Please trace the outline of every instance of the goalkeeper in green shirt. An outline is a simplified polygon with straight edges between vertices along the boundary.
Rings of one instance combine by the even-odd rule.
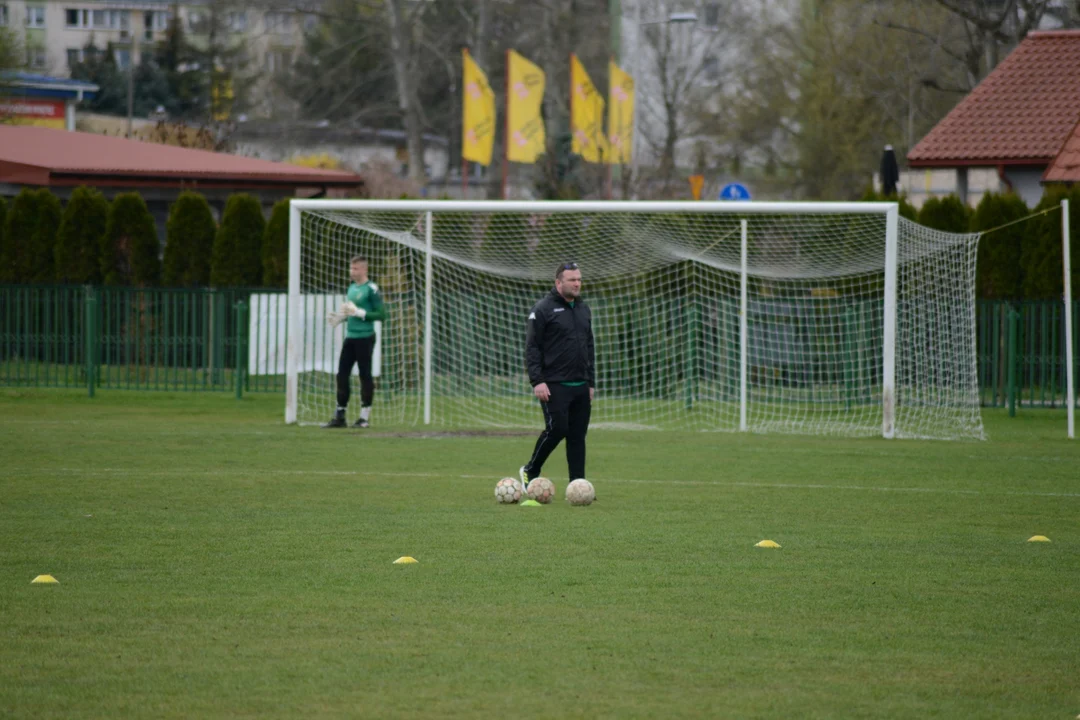
[[[365,257],[357,256],[350,259],[349,272],[352,282],[347,292],[347,301],[341,305],[338,312],[328,313],[327,321],[334,328],[346,321],[346,335],[339,359],[337,378],[337,408],[334,416],[323,428],[342,428],[347,426],[345,415],[350,396],[350,378],[354,364],[358,366],[361,383],[361,408],[359,418],[352,427],[369,428],[371,407],[374,394],[374,382],[372,372],[372,360],[375,344],[375,322],[386,319],[386,310],[378,288],[368,277],[368,264]]]

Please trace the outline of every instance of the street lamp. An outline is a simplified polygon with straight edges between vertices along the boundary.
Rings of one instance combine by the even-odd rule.
[[[634,82],[635,96],[632,108],[631,167],[631,177],[633,182],[637,183],[641,148],[638,141],[639,136],[638,107],[643,97],[641,90],[643,86],[641,74],[642,60],[641,34],[643,27],[650,25],[683,24],[695,24],[698,18],[694,12],[671,12],[666,19],[650,21],[643,20],[642,11],[644,0],[637,0],[635,12],[635,46],[633,56],[633,70],[631,74]]]

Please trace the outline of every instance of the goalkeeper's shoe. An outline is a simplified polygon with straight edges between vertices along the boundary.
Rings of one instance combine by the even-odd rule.
[[[529,478],[526,470],[526,466],[521,466],[519,469],[519,479],[522,485],[523,490],[526,490],[529,482]]]
[[[370,427],[369,421],[363,418],[359,418],[352,426],[354,428],[361,428],[361,429]]]
[[[325,429],[334,428],[343,428],[347,427],[346,421],[343,417],[335,416],[328,422],[321,427]]]

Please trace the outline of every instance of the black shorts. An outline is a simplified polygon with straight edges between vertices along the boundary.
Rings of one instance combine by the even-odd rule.
[[[340,354],[339,361],[338,376],[347,376],[351,375],[353,364],[358,365],[360,379],[370,379],[372,375],[372,361],[375,343],[375,335],[364,338],[346,338]]]

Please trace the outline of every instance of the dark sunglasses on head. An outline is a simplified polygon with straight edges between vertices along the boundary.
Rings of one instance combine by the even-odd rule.
[[[562,270],[577,270],[580,268],[576,262],[569,262],[562,265]]]

